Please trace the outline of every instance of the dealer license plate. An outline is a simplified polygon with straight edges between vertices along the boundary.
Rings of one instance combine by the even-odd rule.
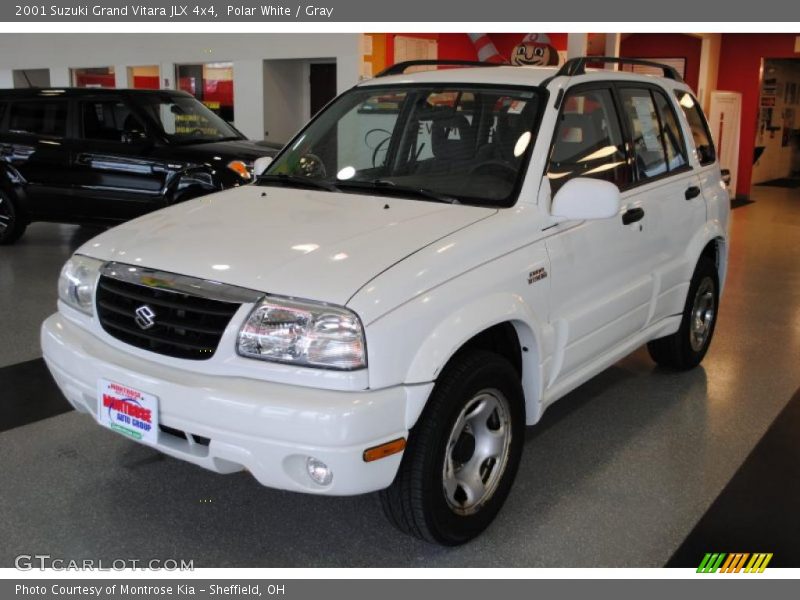
[[[158,436],[158,399],[154,396],[131,388],[121,384],[102,379],[98,383],[99,422],[113,430],[138,441],[155,444]]]

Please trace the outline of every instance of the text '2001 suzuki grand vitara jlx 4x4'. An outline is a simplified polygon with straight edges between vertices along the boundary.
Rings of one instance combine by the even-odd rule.
[[[574,59],[559,70],[521,67],[452,68],[404,75],[401,65],[340,95],[293,139],[255,184],[200,198],[137,219],[90,240],[65,264],[59,284],[59,312],[43,323],[42,342],[46,361],[69,402],[102,424],[165,453],[221,473],[247,470],[265,486],[316,494],[347,495],[379,490],[388,519],[405,532],[442,544],[462,544],[487,527],[507,497],[522,454],[524,426],[536,423],[551,403],[644,343],[657,363],[685,370],[700,363],[710,344],[727,264],[729,202],[705,119],[688,86],[667,66],[662,77],[584,69],[585,59]]]

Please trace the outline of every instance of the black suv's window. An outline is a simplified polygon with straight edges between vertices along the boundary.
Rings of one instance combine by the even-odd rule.
[[[7,107],[7,103],[0,103],[0,130],[4,130],[4,118],[6,111]]]
[[[123,142],[129,142],[144,137],[144,127],[139,119],[133,114],[128,106],[122,102],[117,100],[81,101],[80,108],[83,135],[84,139]]]
[[[699,161],[703,165],[711,164],[715,162],[716,158],[716,153],[712,138],[705,118],[696,99],[690,93],[678,90],[675,93],[679,103],[687,119],[698,154]]]
[[[56,137],[62,137],[66,135],[67,112],[67,101],[31,101],[23,103],[15,102],[11,105],[8,130],[14,132]]]
[[[547,174],[554,194],[567,180],[576,177],[592,177],[607,180],[623,188],[631,183],[631,174],[626,157],[624,142],[617,113],[610,89],[573,90],[567,93],[556,130]]]
[[[137,102],[137,108],[144,111],[171,142],[182,144],[187,144],[242,139],[242,135],[230,125],[194,98],[180,95],[167,97],[158,95],[140,97]]]

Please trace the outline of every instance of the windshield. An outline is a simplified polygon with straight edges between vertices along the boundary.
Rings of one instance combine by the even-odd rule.
[[[222,119],[194,98],[185,96],[159,96],[153,95],[140,100],[142,109],[152,118],[170,142],[181,144],[241,139],[242,135]]]
[[[306,183],[319,188],[337,189],[343,192],[387,194],[491,206],[510,206],[515,202],[519,181],[535,136],[541,96],[537,89],[470,86],[405,86],[362,87],[344,94],[314,120],[270,166],[261,183],[302,185]]]

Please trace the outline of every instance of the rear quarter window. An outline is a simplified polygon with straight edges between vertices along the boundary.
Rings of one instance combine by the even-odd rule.
[[[691,94],[682,90],[675,90],[676,97],[689,125],[694,143],[697,150],[699,162],[703,165],[713,164],[716,160],[716,150],[710,132],[707,121],[695,97]]]
[[[8,130],[15,133],[23,133],[53,137],[62,137],[66,136],[67,116],[67,101],[57,101],[43,100],[45,101],[21,102],[14,102],[9,109]]]

